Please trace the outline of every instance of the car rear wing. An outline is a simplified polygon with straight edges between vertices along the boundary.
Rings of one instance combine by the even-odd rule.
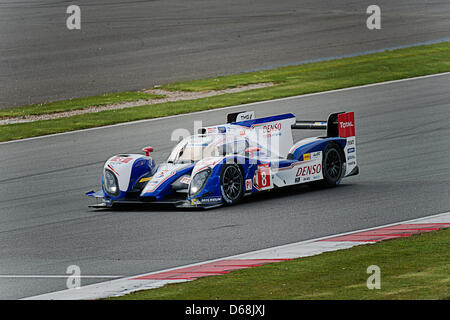
[[[297,121],[290,127],[293,129],[322,130],[327,130],[327,137],[348,137],[355,136],[355,129],[354,112],[339,112],[330,114],[327,121],[323,121],[305,120]]]

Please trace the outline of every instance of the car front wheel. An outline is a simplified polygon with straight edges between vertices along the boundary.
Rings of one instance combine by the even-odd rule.
[[[237,164],[225,164],[222,169],[220,181],[221,183],[221,189],[222,197],[225,203],[229,205],[235,204],[241,200],[244,194],[244,180],[242,172]]]

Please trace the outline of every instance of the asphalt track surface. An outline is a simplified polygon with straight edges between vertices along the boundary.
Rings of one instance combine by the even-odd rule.
[[[330,112],[347,110],[355,112],[360,175],[348,178],[337,188],[316,190],[306,186],[295,187],[248,197],[240,205],[209,210],[177,210],[169,208],[128,207],[118,210],[96,210],[86,208],[89,202],[83,193],[99,188],[102,163],[112,154],[136,152],[146,145],[154,145],[154,157],[158,163],[165,160],[175,143],[170,141],[172,131],[181,127],[193,131],[194,120],[204,120],[204,126],[223,123],[229,110],[225,109],[27,140],[0,144],[0,299],[13,299],[66,289],[65,271],[69,265],[79,265],[82,275],[116,275],[129,276],[324,236],[387,224],[449,211],[450,203],[450,74],[437,76],[256,104],[231,110],[254,110],[259,117],[292,111],[300,119],[325,119]],[[295,138],[318,135],[317,131],[295,131]],[[61,275],[61,278],[23,278],[22,275]],[[108,280],[99,278],[82,278],[81,285]]]
[[[64,0],[0,0],[0,108],[93,95],[114,91],[137,90],[168,82],[201,78],[298,63],[305,61],[352,54],[431,41],[450,37],[450,2],[445,0],[379,0],[375,3],[381,7],[381,30],[368,30],[366,26],[366,8],[374,2],[370,0],[343,0],[337,1],[315,0],[124,0],[76,0],[81,9],[81,30],[70,31],[66,27],[66,8],[75,2]]]

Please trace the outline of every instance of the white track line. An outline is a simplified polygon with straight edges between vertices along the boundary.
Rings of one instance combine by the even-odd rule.
[[[440,214],[404,221],[348,232],[333,235],[264,249],[236,255],[173,268],[158,271],[100,283],[85,286],[78,289],[71,289],[29,297],[24,300],[61,300],[84,299],[96,299],[127,294],[135,291],[156,288],[163,286],[169,283],[185,282],[190,280],[132,280],[136,278],[169,271],[225,260],[254,259],[280,259],[281,257],[294,258],[316,255],[323,252],[332,251],[343,249],[358,245],[368,244],[373,242],[328,241],[323,241],[327,239],[345,235],[403,224],[438,223],[450,223],[450,212],[445,212]]]
[[[403,82],[407,81],[411,81],[443,76],[450,75],[450,72],[441,73],[428,75],[382,82],[350,87],[301,95],[293,96],[282,98],[262,101],[238,105],[206,110],[163,117],[133,121],[104,126],[71,131],[41,136],[9,141],[0,142],[0,145],[41,139],[63,135],[72,134],[110,128],[114,127],[130,125],[161,120],[174,118],[189,115],[197,115],[216,111],[247,107],[267,103],[285,101],[294,99],[311,97],[318,95],[336,93],[378,86]]]

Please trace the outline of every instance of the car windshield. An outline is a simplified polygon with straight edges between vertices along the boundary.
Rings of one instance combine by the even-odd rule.
[[[235,154],[236,155],[249,155],[249,149],[252,156],[270,156],[270,152],[255,142],[253,142],[246,137],[227,134],[214,134],[212,135],[196,135],[185,138],[173,149],[168,159],[168,163],[191,163],[210,157],[216,157]]]

